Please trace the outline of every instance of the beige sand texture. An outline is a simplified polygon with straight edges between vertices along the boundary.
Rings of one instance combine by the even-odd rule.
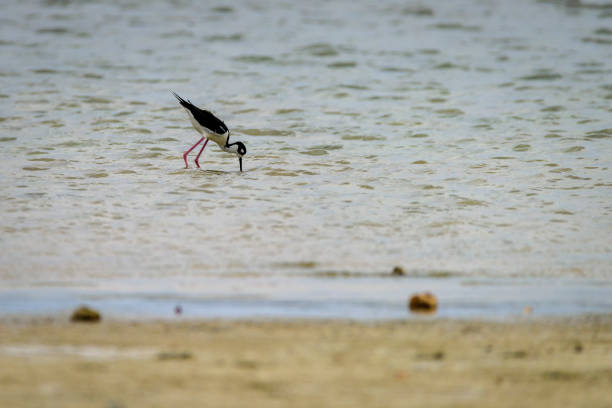
[[[452,321],[429,319],[383,323],[358,323],[342,321],[236,321],[134,322],[70,323],[66,320],[17,318],[0,321],[0,407],[98,407],[109,408],[132,407],[575,407],[612,407],[612,316],[594,316],[574,319],[533,319],[507,322]]]

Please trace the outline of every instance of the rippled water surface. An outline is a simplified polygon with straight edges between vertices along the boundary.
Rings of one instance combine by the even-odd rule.
[[[478,0],[428,2],[364,1],[265,2],[131,1],[6,1],[0,19],[0,258],[0,284],[5,287],[67,286],[192,291],[249,294],[246,282],[260,281],[257,297],[294,292],[309,300],[336,279],[367,275],[362,284],[352,282],[347,297],[366,298],[369,286],[394,288],[397,282],[377,277],[399,263],[415,276],[611,278],[612,268],[612,6],[601,2],[581,6],[578,2]],[[245,172],[239,173],[236,159],[210,143],[201,158],[202,169],[184,167],[181,154],[199,138],[169,90],[219,114],[232,130],[232,138],[246,143]]]

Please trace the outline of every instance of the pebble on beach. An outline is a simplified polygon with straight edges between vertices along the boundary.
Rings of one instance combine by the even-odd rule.
[[[404,268],[400,266],[395,266],[392,272],[392,276],[406,276],[407,274]]]
[[[81,306],[74,311],[71,316],[71,321],[76,322],[97,322],[101,320],[101,316],[99,312],[86,306]]]
[[[410,299],[409,305],[410,310],[414,312],[434,312],[437,308],[438,302],[436,297],[432,293],[428,292],[414,294]]]
[[[166,352],[161,352],[157,354],[157,359],[160,360],[187,360],[192,358],[193,356],[191,352],[187,351],[164,351]]]

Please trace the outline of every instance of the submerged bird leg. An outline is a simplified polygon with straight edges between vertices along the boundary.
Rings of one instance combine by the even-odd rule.
[[[198,168],[200,168],[199,164],[199,160],[200,156],[201,155],[209,140],[210,139],[206,139],[204,143],[195,160],[195,163]]]
[[[199,141],[194,144],[190,149],[185,152],[183,156],[185,163],[186,167],[184,168],[188,168],[187,157],[188,154],[200,143],[201,143],[203,139],[204,141],[204,137],[202,137]]]

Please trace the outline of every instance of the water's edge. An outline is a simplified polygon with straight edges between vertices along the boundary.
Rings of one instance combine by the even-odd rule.
[[[251,290],[236,288],[241,284],[250,285],[241,279],[234,282],[230,279],[223,280],[207,290],[187,290],[171,289],[161,291],[153,285],[148,290],[146,284],[138,286],[130,285],[130,289],[83,287],[16,287],[0,289],[0,316],[58,316],[67,315],[79,305],[86,304],[99,310],[105,317],[115,319],[168,319],[177,317],[175,309],[178,305],[182,308],[181,318],[210,318],[233,319],[266,318],[345,319],[369,321],[401,320],[422,316],[409,312],[407,305],[409,297],[416,292],[429,291],[438,296],[439,308],[432,316],[443,318],[460,319],[464,318],[503,319],[519,316],[576,316],[611,313],[612,307],[611,286],[609,282],[597,280],[547,279],[397,278],[392,292],[388,290],[388,279],[373,278],[353,279],[330,279],[327,284],[314,285],[289,279],[274,279],[256,278],[247,280],[253,285]],[[325,286],[328,290],[318,293],[312,293],[299,288]],[[363,285],[370,287],[371,291],[363,291]],[[350,295],[357,290],[360,296]]]

